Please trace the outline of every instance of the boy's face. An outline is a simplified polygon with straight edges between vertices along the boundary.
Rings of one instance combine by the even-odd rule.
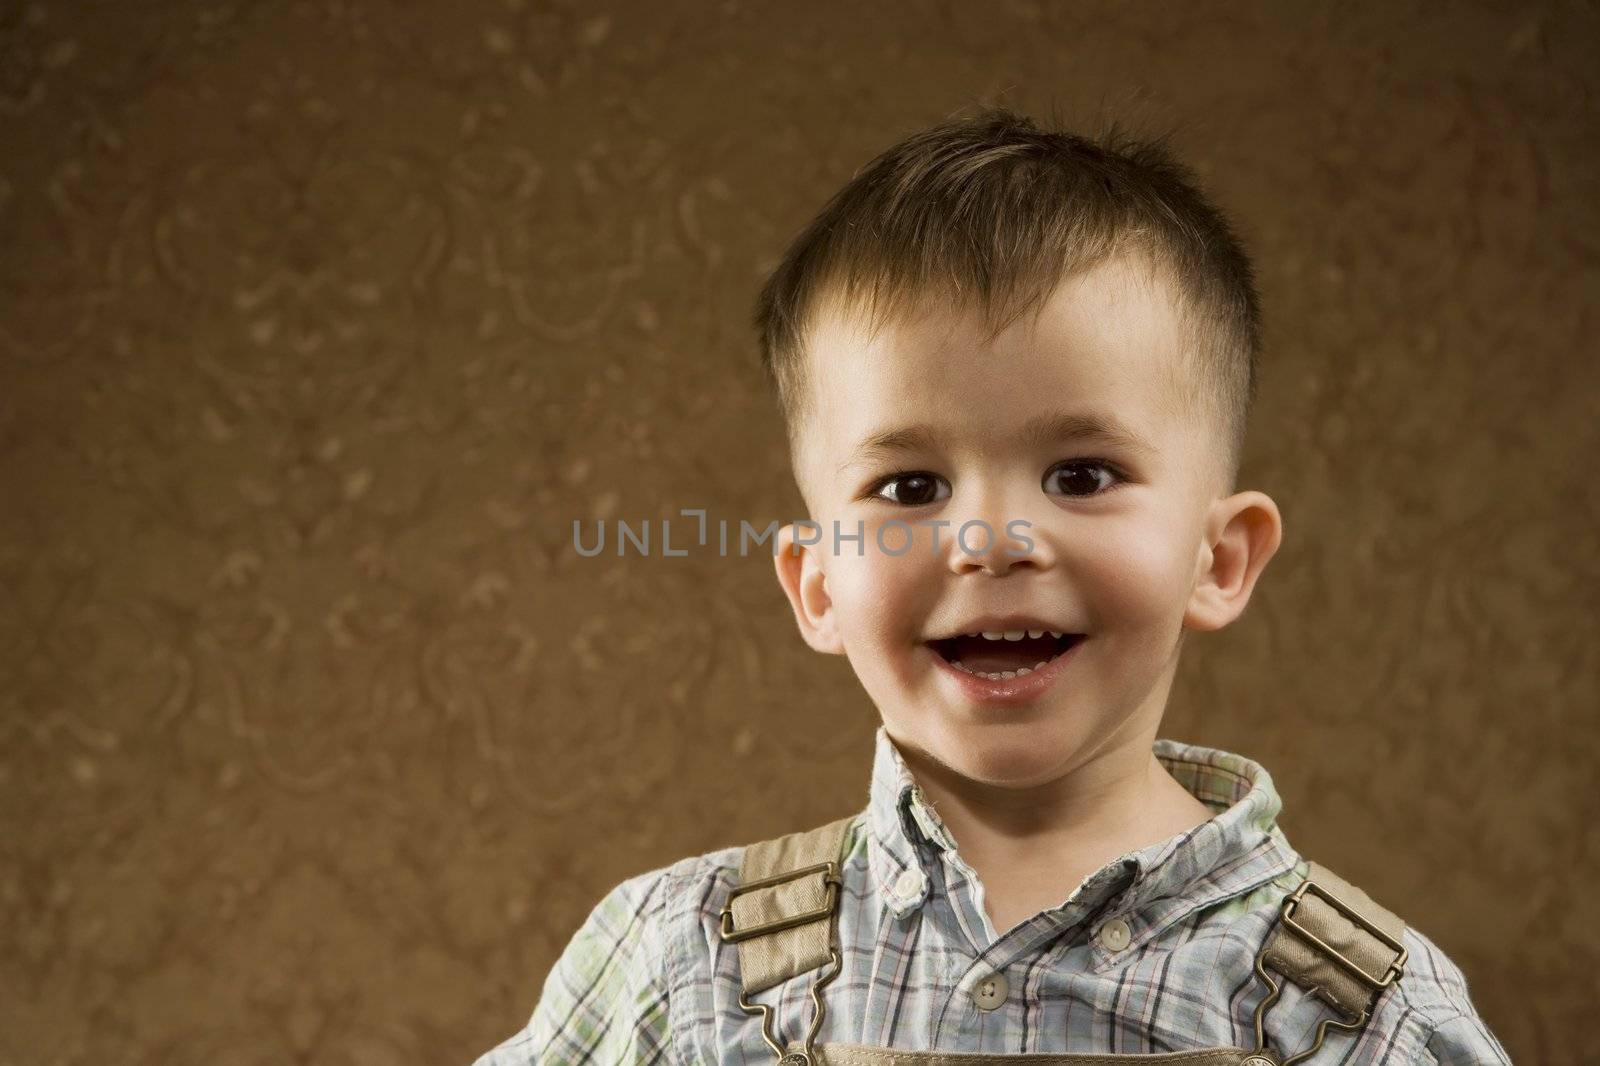
[[[989,344],[976,315],[936,306],[918,320],[885,327],[875,338],[852,316],[827,312],[810,333],[810,410],[795,447],[796,471],[822,540],[796,556],[784,540],[778,574],[812,647],[847,656],[896,742],[975,781],[1018,787],[1045,783],[1116,749],[1148,748],[1167,698],[1183,628],[1217,629],[1237,615],[1279,538],[1278,511],[1260,492],[1223,497],[1219,431],[1178,370],[1186,338],[1167,285],[1119,258],[1065,281],[1032,324],[1025,315]],[[950,639],[986,630],[1056,631],[1063,638]],[[833,542],[834,522],[847,534],[864,531],[863,541]]]

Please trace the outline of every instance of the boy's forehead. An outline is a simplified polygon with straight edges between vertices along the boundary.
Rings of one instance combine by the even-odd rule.
[[[1184,368],[1189,335],[1178,299],[1162,278],[1125,259],[1114,259],[1064,279],[1033,312],[1019,315],[995,336],[978,308],[938,296],[906,301],[874,332],[863,307],[835,297],[821,303],[808,329],[806,422],[802,435],[834,452],[919,413],[923,420],[1003,423],[1026,412],[1038,416],[1045,407],[1089,413],[1099,406],[1118,423],[1142,423],[1147,433],[1161,436],[1164,423],[1187,414],[1186,395],[1195,391]]]

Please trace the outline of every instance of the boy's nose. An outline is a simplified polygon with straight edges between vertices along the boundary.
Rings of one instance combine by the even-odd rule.
[[[985,571],[994,576],[1001,576],[1015,569],[1039,569],[1036,552],[1026,551],[1025,546],[1011,538],[1002,530],[997,530],[999,543],[984,550],[971,550],[958,546],[954,556],[952,568],[957,573]],[[971,539],[975,545],[979,534],[975,533]]]
[[[1016,569],[1044,569],[1053,564],[1053,554],[1043,532],[1020,513],[1007,513],[997,508],[985,508],[983,514],[973,514],[953,524],[947,558],[954,573],[986,572],[999,577]]]

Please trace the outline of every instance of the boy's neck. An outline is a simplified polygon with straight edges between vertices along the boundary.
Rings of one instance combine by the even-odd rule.
[[[1190,830],[1215,814],[1178,783],[1152,754],[1153,735],[1134,737],[1098,752],[1057,779],[1029,789],[1002,788],[972,781],[915,751],[900,749],[925,801],[931,805],[957,842],[960,857],[977,872],[985,890],[985,903],[997,931],[1003,932],[1042,910],[1061,905],[1088,876],[1123,855]]]

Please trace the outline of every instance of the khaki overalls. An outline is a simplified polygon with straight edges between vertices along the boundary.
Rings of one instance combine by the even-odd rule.
[[[737,945],[742,986],[741,1008],[761,1016],[763,1037],[780,1066],[1002,1066],[1009,1064],[1079,1066],[1147,1063],[1192,1066],[1287,1066],[1309,1059],[1321,1046],[1330,1028],[1357,1030],[1365,1024],[1378,997],[1401,977],[1408,953],[1401,943],[1404,923],[1332,872],[1312,862],[1308,878],[1284,900],[1276,925],[1255,960],[1255,974],[1269,989],[1254,1014],[1254,1049],[1220,1047],[1170,1054],[1007,1054],[912,1052],[839,1043],[813,1044],[824,1017],[823,990],[841,969],[840,953],[834,946],[842,848],[853,815],[815,829],[751,845],[745,850],[738,881],[721,913],[721,940]],[[1267,1045],[1262,1022],[1283,988],[1274,974],[1283,976],[1332,1005],[1343,1017],[1322,1020],[1311,1048],[1281,1060]],[[804,1039],[783,1047],[772,1032],[772,1009],[747,997],[798,975],[827,967],[811,984],[812,1020]]]

